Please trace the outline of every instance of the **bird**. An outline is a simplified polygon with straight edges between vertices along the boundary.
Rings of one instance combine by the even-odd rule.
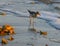
[[[30,20],[30,24],[29,27],[32,26],[31,30],[32,29],[35,30],[34,27],[34,18],[36,18],[41,15],[40,14],[38,11],[34,12],[36,11],[26,10],[28,11],[30,15],[29,16]]]
[[[35,18],[39,15],[40,17],[40,13],[37,11],[38,12],[28,10],[28,11],[30,15],[30,17]]]

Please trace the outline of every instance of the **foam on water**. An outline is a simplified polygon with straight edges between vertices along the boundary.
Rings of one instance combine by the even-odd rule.
[[[37,1],[28,1],[24,3],[31,4],[36,4],[40,2]]]
[[[41,15],[43,15],[40,17],[48,21],[48,24],[55,28],[60,30],[60,18],[57,17],[60,17],[60,15],[56,13],[54,13],[43,11]]]

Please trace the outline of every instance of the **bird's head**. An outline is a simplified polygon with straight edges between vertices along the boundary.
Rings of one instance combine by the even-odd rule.
[[[40,14],[37,10],[36,15],[39,16],[40,16]]]

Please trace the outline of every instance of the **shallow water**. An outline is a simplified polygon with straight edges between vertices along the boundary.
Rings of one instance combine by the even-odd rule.
[[[54,9],[53,5],[49,4],[51,5],[47,5],[41,2],[29,0],[1,0],[0,3],[0,11],[3,11],[7,13],[7,16],[0,16],[0,25],[8,24],[12,25],[15,29],[16,35],[12,36],[16,39],[14,41],[10,42],[6,45],[3,46],[33,46],[30,44],[34,44],[34,46],[45,46],[45,44],[48,44],[50,46],[60,46],[60,43],[55,42],[48,40],[51,38],[59,40],[60,38],[60,32],[59,34],[60,26],[60,17],[59,19],[60,15],[59,13],[55,13],[59,11],[59,10]],[[39,11],[41,14],[42,15],[37,18],[39,19],[35,19],[35,26],[37,27],[34,27],[38,30],[37,31],[43,30],[41,31],[47,31],[48,33],[48,35],[46,36],[40,36],[39,33],[35,33],[30,31],[28,31],[29,23],[29,17],[28,19],[29,14],[27,10],[27,9],[35,11]],[[28,45],[29,44],[31,45]]]

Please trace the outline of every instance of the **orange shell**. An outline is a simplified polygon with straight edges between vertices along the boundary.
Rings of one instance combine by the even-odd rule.
[[[7,44],[9,42],[4,38],[3,37],[1,43],[3,44]]]
[[[10,36],[8,40],[12,41],[13,40],[15,39],[11,36]]]
[[[47,35],[47,32],[42,32],[42,35]]]

